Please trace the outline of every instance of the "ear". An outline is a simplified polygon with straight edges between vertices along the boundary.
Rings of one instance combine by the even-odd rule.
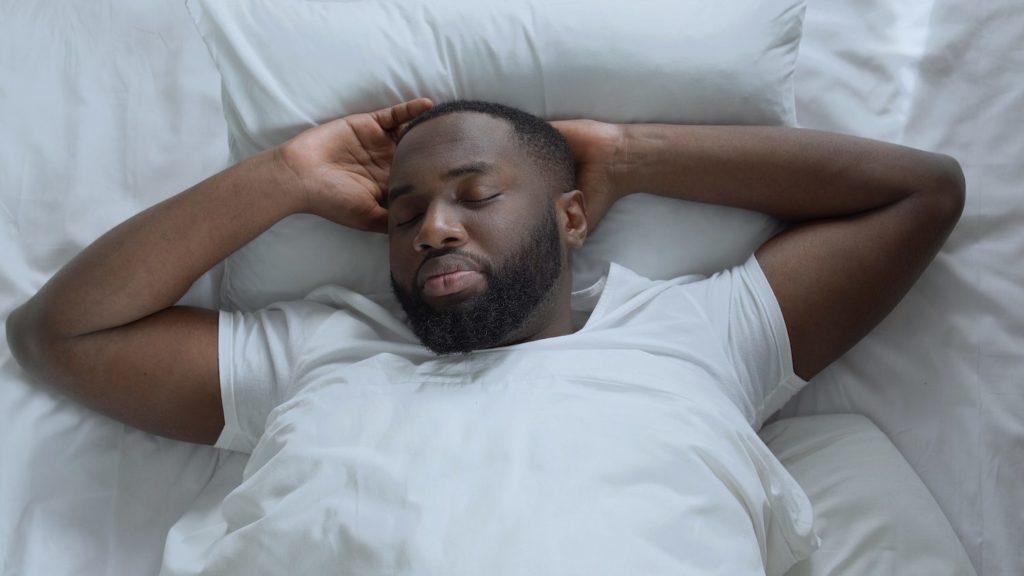
[[[574,250],[582,247],[588,233],[585,198],[581,190],[573,190],[565,193],[560,193],[555,203],[556,209],[559,216],[559,222],[565,237],[568,246]]]

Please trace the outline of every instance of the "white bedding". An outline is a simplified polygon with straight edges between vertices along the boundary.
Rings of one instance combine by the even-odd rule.
[[[951,153],[962,162],[968,181],[968,200],[962,221],[933,265],[891,317],[843,359],[812,382],[786,414],[850,411],[865,413],[886,432],[933,493],[964,545],[980,576],[1024,574],[1024,365],[1024,210],[1024,141],[1018,134],[1024,111],[1024,9],[1012,0],[906,2],[810,0],[797,75],[798,120],[805,126],[845,131]],[[109,227],[225,166],[227,146],[216,72],[181,2],[1,0],[0,13],[0,312],[4,315],[37,290],[65,262]],[[156,574],[167,533],[217,471],[240,463],[211,449],[156,438],[104,418],[27,381],[3,345],[0,360],[0,574]],[[189,296],[192,303],[215,305],[216,274],[211,274]]]
[[[830,0],[809,5],[797,78],[798,121],[801,125],[841,131],[949,153],[961,162],[967,181],[966,208],[959,224],[936,259],[900,305],[871,335],[818,377],[785,409],[782,415],[851,412],[866,414],[889,436],[931,490],[963,542],[979,574],[1024,575],[1024,302],[1024,140],[1021,136],[1024,97],[1024,5],[1010,0],[976,3],[952,0],[913,2]]]
[[[822,539],[822,545],[811,557],[793,566],[786,576],[944,575],[969,576],[975,573],[965,550],[931,494],[890,441],[870,420],[858,414],[830,414],[784,419],[762,428],[760,436],[807,493],[815,511],[815,527]]]

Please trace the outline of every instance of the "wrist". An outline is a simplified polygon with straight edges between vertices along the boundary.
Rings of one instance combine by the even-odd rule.
[[[298,152],[292,149],[290,141],[257,155],[266,166],[272,175],[272,181],[278,192],[289,197],[294,203],[296,212],[314,213],[315,203],[311,190],[306,184],[302,175],[301,160]]]
[[[614,159],[610,166],[609,175],[613,190],[618,198],[643,191],[639,163],[641,156],[641,150],[639,149],[640,125],[634,124],[617,125],[618,131],[618,136],[615,150]]]
[[[607,176],[611,190],[616,200],[620,199],[638,191],[635,180],[635,171],[632,166],[633,156],[632,144],[633,132],[633,125],[625,124],[613,124],[614,129],[612,138],[613,148],[607,167]]]
[[[640,192],[665,195],[674,195],[681,185],[684,173],[678,169],[688,158],[693,137],[689,126],[660,124],[632,124],[624,126],[624,133],[622,145],[622,158],[617,169],[619,173],[619,185],[624,195]]]

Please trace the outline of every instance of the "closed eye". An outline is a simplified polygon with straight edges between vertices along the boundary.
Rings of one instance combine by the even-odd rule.
[[[402,222],[396,223],[395,226],[397,228],[405,227],[413,223],[419,219],[423,214],[418,214],[413,217]]]
[[[473,204],[478,204],[486,202],[494,199],[502,195],[501,193],[497,193],[490,196],[484,198],[478,199],[465,199],[461,201],[462,203]]]
[[[463,199],[459,201],[462,204],[481,205],[497,198],[503,194],[499,192],[487,197],[478,199]],[[414,223],[422,217],[424,213],[420,213],[403,221],[395,224],[396,229],[406,227]]]

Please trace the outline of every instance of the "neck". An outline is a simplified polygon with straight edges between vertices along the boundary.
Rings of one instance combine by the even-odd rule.
[[[524,325],[523,336],[514,340],[516,342],[527,342],[566,335],[574,333],[576,329],[572,322],[571,313],[571,291],[572,281],[571,274],[563,274],[553,289],[551,297],[537,307],[531,315],[531,320]]]

